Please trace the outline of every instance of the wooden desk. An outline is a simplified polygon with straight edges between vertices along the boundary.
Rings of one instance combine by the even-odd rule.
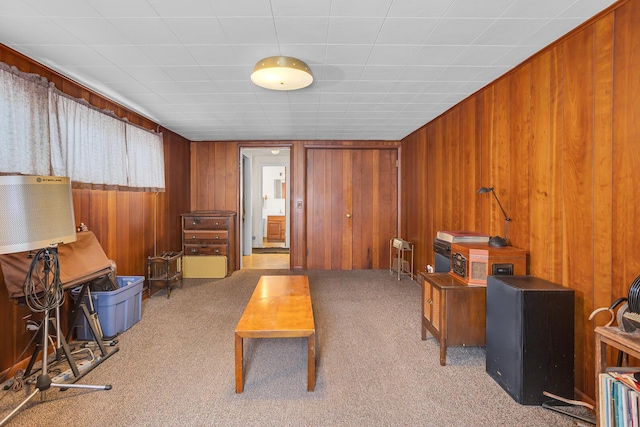
[[[308,391],[315,391],[315,329],[313,313],[307,276],[261,276],[253,293],[235,330],[235,367],[236,393],[243,393],[243,338],[289,338],[308,337]]]
[[[600,410],[599,391],[599,374],[605,371],[607,364],[607,345],[622,351],[627,354],[636,358],[640,359],[640,336],[636,333],[627,333],[623,332],[617,327],[606,327],[603,326],[594,328],[595,336],[595,401],[597,410],[596,419],[599,419]]]

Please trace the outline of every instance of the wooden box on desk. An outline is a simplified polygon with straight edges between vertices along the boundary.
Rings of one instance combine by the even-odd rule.
[[[451,270],[449,274],[466,284],[472,285],[485,286],[489,275],[526,275],[526,251],[521,249],[509,246],[501,247],[492,247],[485,243],[451,243]]]

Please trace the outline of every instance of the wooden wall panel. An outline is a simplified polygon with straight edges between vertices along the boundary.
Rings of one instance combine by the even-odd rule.
[[[594,115],[593,117],[594,92],[593,27],[588,27],[568,39],[564,44],[565,59],[564,64],[564,127],[563,156],[564,214],[564,284],[576,290],[575,296],[576,336],[582,338],[576,340],[576,363],[582,362],[585,331],[585,319],[592,309],[593,265],[594,258],[592,237],[594,228],[593,217],[593,146],[594,142],[593,131]],[[582,383],[584,369],[576,369],[575,373],[577,382]]]
[[[158,252],[166,250],[179,250],[181,239],[178,212],[188,211],[190,195],[189,171],[190,167],[189,145],[187,140],[167,130],[161,129],[163,134],[166,192],[155,195],[151,193],[106,191],[81,189],[73,189],[74,215],[77,224],[84,223],[94,233],[108,257],[116,262],[118,275],[146,275],[146,258],[153,254],[155,233]],[[86,100],[96,107],[110,110],[131,122],[153,130],[158,129],[156,124],[87,89],[43,66],[0,44],[0,61],[15,66],[21,71],[39,74],[55,84],[57,88],[70,95]],[[0,331],[0,372],[8,369],[32,337],[24,329],[22,317],[29,314],[28,308],[18,306],[8,299],[4,279],[0,274],[0,309],[2,324]]]
[[[306,227],[308,226],[306,216],[306,186],[307,174],[306,165],[307,151],[311,148],[322,148],[340,150],[344,148],[398,150],[400,143],[396,141],[289,141],[285,142],[273,141],[214,141],[191,142],[191,161],[192,167],[190,176],[191,186],[191,210],[202,210],[223,209],[237,211],[239,207],[239,155],[241,147],[272,146],[285,146],[290,148],[291,184],[290,249],[290,263],[292,269],[306,269]],[[237,245],[237,268],[239,268],[239,245]],[[239,242],[239,227],[236,227],[236,238]]]
[[[504,233],[504,219],[494,199],[485,195],[476,211],[471,206],[472,189],[493,185],[507,213],[513,218],[507,235],[514,245],[528,251],[530,274],[573,288],[576,292],[575,384],[579,397],[587,400],[594,395],[594,346],[593,327],[607,322],[607,315],[588,321],[591,309],[609,305],[617,297],[626,296],[631,283],[640,273],[640,232],[634,225],[639,215],[636,200],[640,199],[636,176],[640,166],[640,153],[637,143],[640,139],[640,83],[636,71],[640,66],[640,0],[617,3],[612,9],[592,20],[434,120],[402,141],[403,170],[402,197],[406,201],[419,196],[414,189],[424,182],[433,193],[424,206],[425,229],[403,208],[401,222],[406,225],[407,234],[417,242],[416,253],[424,253],[421,260],[432,261],[432,239],[436,231],[453,227],[475,226],[478,231],[500,235]],[[457,182],[462,198],[449,198],[445,184],[458,178],[467,182]],[[454,130],[450,124],[458,122],[458,142]],[[477,129],[473,130],[470,123],[475,120]],[[457,164],[450,159],[460,156]]]

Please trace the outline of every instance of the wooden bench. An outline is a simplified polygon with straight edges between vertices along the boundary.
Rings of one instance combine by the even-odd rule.
[[[243,393],[243,338],[293,338],[308,337],[308,391],[315,391],[315,327],[308,281],[307,276],[261,276],[253,293],[235,330],[235,369],[236,393]]]

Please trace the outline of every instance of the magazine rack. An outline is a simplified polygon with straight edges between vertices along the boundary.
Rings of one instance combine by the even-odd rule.
[[[413,243],[404,240],[398,237],[391,239],[389,244],[390,250],[390,273],[392,274],[396,273],[398,280],[401,280],[401,276],[404,274],[408,275],[413,281],[414,277],[414,247]]]

